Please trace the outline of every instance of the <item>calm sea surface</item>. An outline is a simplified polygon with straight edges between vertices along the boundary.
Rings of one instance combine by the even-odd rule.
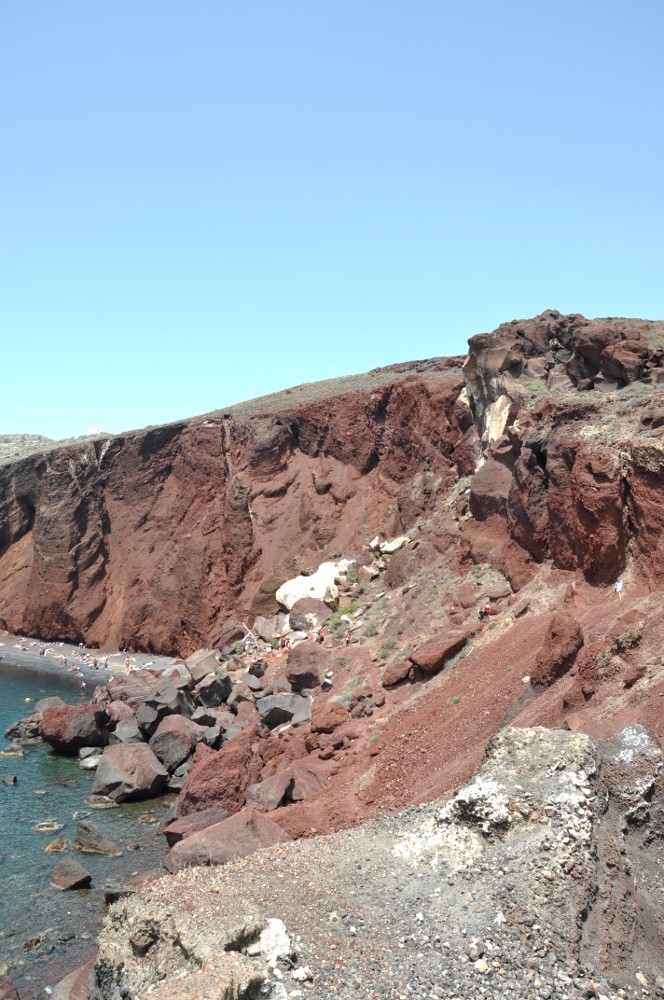
[[[105,883],[120,884],[135,874],[158,867],[165,850],[165,839],[154,831],[163,814],[165,801],[161,799],[103,810],[93,809],[85,802],[93,781],[93,773],[80,769],[76,758],[55,757],[46,746],[26,747],[23,758],[0,757],[0,778],[17,775],[17,786],[0,785],[0,969],[13,978],[22,1000],[47,996],[44,990],[94,955],[94,941],[104,915],[102,888]],[[39,675],[0,663],[0,751],[10,744],[3,734],[9,724],[30,714],[31,704],[25,703],[56,694],[69,703],[81,700],[81,689],[63,678]],[[80,853],[73,848],[77,821],[87,815],[122,849],[122,856],[115,858]],[[60,891],[50,885],[50,877],[56,862],[63,857],[74,857],[92,876],[92,888],[84,891]],[[70,846],[62,853],[44,853],[44,847],[56,837],[66,837]],[[45,833],[33,830],[36,824],[51,820],[64,824],[62,831]],[[154,813],[157,822],[150,824],[140,820],[147,812]],[[138,846],[138,850],[127,850],[127,845]]]

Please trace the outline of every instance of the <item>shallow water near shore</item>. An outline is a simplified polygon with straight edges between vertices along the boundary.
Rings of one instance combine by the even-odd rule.
[[[103,810],[92,809],[85,801],[92,785],[93,773],[79,769],[77,758],[56,757],[47,746],[24,747],[24,757],[0,757],[0,783],[5,776],[17,775],[16,786],[0,784],[0,969],[6,966],[23,999],[46,996],[45,989],[94,955],[96,937],[104,914],[102,888],[106,883],[121,884],[133,875],[159,866],[165,850],[165,839],[154,831],[163,814],[165,799],[151,800]],[[68,703],[84,700],[79,684],[66,677],[40,675],[11,665],[8,654],[0,666],[0,751],[11,742],[3,736],[7,726],[30,713],[36,700],[57,694]],[[78,822],[84,815],[89,817],[123,850],[120,857],[83,854],[72,847]],[[81,892],[59,891],[49,883],[55,863],[65,856],[75,858],[92,876],[92,888]],[[44,853],[45,846],[57,837],[66,837],[69,846],[63,853]],[[36,832],[34,825],[51,820],[64,824],[62,831]],[[139,818],[154,812],[155,823],[145,823]],[[127,845],[138,845],[138,850],[127,850]]]

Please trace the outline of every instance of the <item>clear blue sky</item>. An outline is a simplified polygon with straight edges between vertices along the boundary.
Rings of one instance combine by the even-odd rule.
[[[118,0],[106,4],[66,1],[48,4],[4,3],[0,15],[1,156],[0,161],[0,433],[40,433],[57,438],[84,433],[93,425],[115,432],[193,415],[297,384],[417,358],[464,353],[467,336],[550,307],[587,314],[664,318],[663,244],[664,234],[664,4],[659,0],[563,0],[542,5],[531,0],[389,0],[317,2]]]

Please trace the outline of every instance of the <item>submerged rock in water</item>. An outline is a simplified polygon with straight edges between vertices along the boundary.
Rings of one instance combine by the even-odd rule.
[[[44,848],[44,852],[48,853],[61,852],[68,848],[68,842],[67,838],[61,837],[49,842]]]
[[[54,820],[47,820],[38,823],[33,826],[32,829],[38,832],[56,832],[63,829],[65,825],[64,823]]]
[[[114,856],[118,856],[122,854],[121,849],[103,833],[95,823],[87,819],[83,819],[78,823],[74,845],[77,850],[87,853],[96,853]]]

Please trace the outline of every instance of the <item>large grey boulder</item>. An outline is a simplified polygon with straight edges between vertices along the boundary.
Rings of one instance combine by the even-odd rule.
[[[92,796],[105,796],[116,802],[120,802],[154,797],[164,790],[168,781],[168,772],[147,744],[135,744],[131,745],[115,744],[106,748],[96,772],[91,792]]]
[[[9,739],[16,740],[23,743],[37,742],[41,740],[40,732],[41,730],[42,716],[42,712],[37,712],[28,717],[11,724],[5,731],[5,736]]]
[[[219,668],[212,674],[207,675],[194,689],[194,697],[199,706],[210,708],[216,708],[226,701],[232,690],[232,681],[225,669]]]
[[[109,744],[128,744],[144,742],[144,738],[134,714],[132,712],[131,716],[120,721],[109,735]]]
[[[164,718],[149,742],[149,746],[166,769],[172,774],[193,752],[197,743],[205,738],[207,731],[206,727],[198,725],[181,715],[169,715]]]
[[[253,629],[258,636],[269,644],[275,634],[275,623],[274,619],[267,619],[261,616],[255,616]]]
[[[148,739],[153,735],[163,718],[172,714],[180,714],[186,717],[190,717],[195,709],[195,703],[189,692],[185,689],[177,687],[174,683],[166,681],[156,687],[148,698],[136,710],[136,720],[139,728],[144,737]]]
[[[270,728],[290,722],[296,713],[304,709],[308,710],[308,699],[295,694],[276,694],[257,699],[256,706],[262,724]]]
[[[216,650],[204,649],[199,649],[185,660],[185,664],[195,685],[208,675],[215,672],[219,665],[219,655]]]

